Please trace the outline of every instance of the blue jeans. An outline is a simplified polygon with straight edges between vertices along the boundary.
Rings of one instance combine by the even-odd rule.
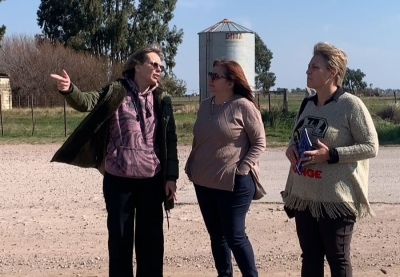
[[[235,185],[233,191],[228,191],[209,188],[195,184],[195,189],[200,209],[208,232],[210,236],[212,253],[214,258],[216,268],[218,273],[218,277],[232,277],[233,275],[231,256],[231,250],[239,267],[243,277],[254,277],[258,276],[254,258],[254,254],[252,246],[245,232],[245,219],[255,191],[255,185],[250,174],[244,176],[238,175],[235,176]]]
[[[350,247],[354,225],[356,220],[355,216],[344,216],[334,219],[330,218],[326,215],[317,219],[313,217],[308,209],[304,211],[295,211],[295,219],[297,232],[302,252],[302,264],[301,277],[324,277],[324,257],[325,255],[331,270],[331,277],[352,277],[352,267],[350,257]]]
[[[108,237],[109,263],[109,277],[133,277],[133,267],[132,263],[133,251],[135,245],[136,263],[136,277],[163,277],[163,260],[164,248],[163,225],[163,209],[162,205],[165,195],[163,183],[160,176],[146,179],[139,179],[125,178],[112,175],[106,172],[104,176],[103,185],[103,191],[108,215],[107,219]]]

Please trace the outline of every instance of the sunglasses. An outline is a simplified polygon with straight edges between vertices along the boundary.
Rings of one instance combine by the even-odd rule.
[[[165,68],[164,66],[156,62],[149,62],[150,65],[156,70],[159,68],[161,72],[164,72]]]
[[[222,78],[229,79],[225,76],[223,76],[216,73],[210,72],[208,72],[208,76],[214,81],[219,79]]]

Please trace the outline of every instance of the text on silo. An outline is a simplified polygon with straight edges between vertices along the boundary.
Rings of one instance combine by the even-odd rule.
[[[231,40],[242,39],[242,34],[240,33],[226,33],[225,36],[226,40]]]

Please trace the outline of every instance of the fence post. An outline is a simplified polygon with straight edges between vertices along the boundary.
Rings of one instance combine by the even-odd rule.
[[[34,113],[33,110],[34,102],[34,98],[32,95],[31,100],[31,111],[32,125],[33,123],[32,130],[32,136],[34,135],[35,127]],[[28,97],[28,102],[29,100],[29,95]]]
[[[271,112],[271,99],[270,94],[271,96],[271,91],[268,91],[268,110],[270,114]]]
[[[396,105],[397,101],[396,91],[394,90],[393,94],[394,92],[394,97],[395,103]]]
[[[1,136],[3,136],[3,123],[2,108],[2,94],[0,94],[0,118],[1,132]]]
[[[283,92],[284,93],[283,98],[283,110],[284,112],[288,112],[288,89],[284,89]]]
[[[67,129],[66,114],[66,102],[64,99],[63,105],[64,121],[64,134],[66,138],[67,135]]]

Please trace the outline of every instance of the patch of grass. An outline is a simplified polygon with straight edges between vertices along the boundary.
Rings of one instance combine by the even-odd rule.
[[[60,143],[66,140],[65,132],[63,108],[35,108],[33,112],[35,125],[33,131],[32,117],[32,113],[30,109],[16,109],[3,111],[3,136],[0,132],[0,143]],[[260,102],[256,101],[256,105],[260,104],[262,117],[264,123],[268,147],[282,146],[286,146],[291,135],[295,117],[301,101],[303,98],[303,94],[299,95],[294,94],[288,96],[288,112],[282,112],[282,101],[283,97],[278,95],[271,95],[271,104],[268,104],[268,97],[260,97]],[[192,131],[198,108],[198,98],[190,99],[186,97],[179,100],[173,100],[174,105],[176,126],[179,145],[191,145],[193,136]],[[393,102],[389,98],[377,97],[361,98],[366,104],[374,119],[381,145],[400,144],[400,125],[380,118],[376,114],[378,110]],[[66,133],[68,137],[87,114],[78,112],[70,108],[66,108]]]
[[[181,145],[191,145],[193,137],[193,136],[192,132],[194,123],[196,119],[196,114],[194,113],[177,113],[175,114],[174,114],[178,139],[178,143]]]
[[[283,112],[282,107],[278,106],[271,106],[271,111],[266,110],[262,110],[261,113],[265,128],[267,145],[268,147],[281,146],[287,145],[287,143],[291,135],[295,117],[296,113],[295,111]]]
[[[398,124],[400,123],[400,107],[399,103],[393,104],[395,103],[392,103],[384,107],[377,111],[377,117],[378,115],[381,119],[389,121],[393,123]]]
[[[64,113],[62,108],[56,108],[52,109],[48,108],[39,108],[33,110],[33,118],[31,109],[19,109],[7,110],[2,112],[3,117],[2,120],[3,124],[2,129],[3,134],[0,138],[0,140],[13,140],[20,139],[25,142],[42,140],[47,141],[61,141],[65,139],[65,132],[67,136],[71,133],[87,114],[88,113],[80,113],[75,111],[70,108],[66,110],[66,124],[64,124]]]
[[[389,145],[400,144],[400,124],[396,124],[391,122],[380,119],[375,119],[375,124],[378,135],[380,145]]]

